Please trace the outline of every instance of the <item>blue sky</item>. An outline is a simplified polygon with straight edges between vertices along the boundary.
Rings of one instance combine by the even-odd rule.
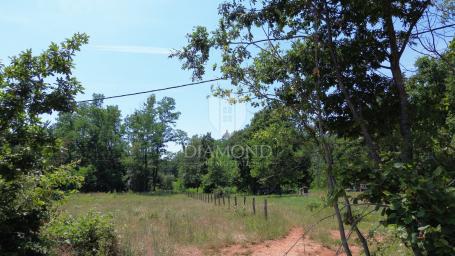
[[[28,48],[38,52],[48,46],[51,41],[59,42],[77,32],[84,32],[90,35],[90,43],[76,56],[76,69],[75,74],[85,87],[85,95],[78,95],[78,100],[90,99],[93,93],[101,93],[107,96],[161,88],[190,82],[190,72],[181,70],[179,60],[167,58],[169,50],[181,48],[186,42],[185,34],[189,32],[197,25],[203,25],[213,29],[218,22],[217,7],[221,1],[210,0],[28,0],[0,2],[0,32],[2,39],[0,50],[0,58],[4,64],[8,57]],[[176,126],[191,135],[210,132],[217,139],[227,130],[231,131],[242,127],[249,122],[255,110],[246,105],[231,106],[215,98],[207,98],[210,93],[210,84],[206,84],[169,91],[157,93],[157,97],[170,96],[176,99],[177,108],[182,114]],[[118,105],[124,116],[131,113],[145,101],[147,95],[137,96],[107,100],[105,104]],[[411,69],[417,56],[413,51],[407,51],[403,58],[403,64]],[[206,78],[214,78],[217,74],[209,74]],[[178,149],[174,144],[171,149]]]
[[[77,96],[78,100],[89,99],[93,93],[102,93],[107,96],[159,88],[190,82],[190,72],[181,70],[179,60],[167,58],[170,49],[178,49],[185,45],[186,40],[185,36],[195,25],[203,25],[213,28],[218,23],[217,8],[220,1],[210,0],[40,0],[25,0],[21,1],[0,1],[0,33],[2,37],[0,57],[3,63],[7,62],[7,57],[31,47],[36,54],[47,47],[51,41],[59,42],[77,32],[86,32],[90,37],[90,43],[77,55],[75,74],[85,88],[85,94]],[[217,139],[227,130],[231,131],[243,127],[250,119],[254,110],[246,105],[231,106],[213,98],[206,98],[211,93],[209,84],[156,93],[157,97],[170,96],[176,99],[177,108],[182,114],[176,126],[191,135],[211,132]],[[104,103],[119,106],[124,116],[131,113],[145,101],[147,94],[130,97],[108,100]],[[217,76],[208,74],[207,78]]]

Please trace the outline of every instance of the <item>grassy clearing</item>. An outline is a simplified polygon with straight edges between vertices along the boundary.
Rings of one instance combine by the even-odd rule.
[[[239,206],[237,210],[230,209],[226,206],[217,206],[181,195],[170,195],[156,196],[136,194],[110,194],[96,193],[73,195],[60,209],[74,215],[83,214],[91,210],[112,214],[121,245],[125,255],[176,255],[180,247],[196,247],[205,252],[212,252],[224,246],[235,243],[257,242],[268,239],[273,239],[283,236],[293,227],[301,226],[307,230],[311,224],[316,223],[322,218],[332,214],[332,208],[322,206],[321,193],[315,193],[307,197],[285,196],[267,196],[269,207],[269,219],[265,220],[263,213],[263,203],[264,197],[256,197],[257,207],[257,214],[253,216],[251,206],[251,197],[247,197],[247,208],[243,209],[243,197],[238,197]],[[333,248],[337,248],[339,243],[330,233],[337,228],[334,217],[330,217],[316,225],[308,232],[311,238]],[[404,251],[403,246],[390,239],[388,234],[381,227],[376,231],[387,244],[392,244],[392,249],[385,248],[395,253],[386,255],[403,255]],[[366,217],[366,222],[362,223],[361,230],[367,231],[376,227],[380,218],[377,213]]]

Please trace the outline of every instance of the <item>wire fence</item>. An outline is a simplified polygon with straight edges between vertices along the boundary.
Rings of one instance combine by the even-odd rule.
[[[254,215],[261,214],[267,221],[269,218],[269,212],[267,198],[264,198],[262,202],[257,202],[256,197],[250,198],[246,196],[228,195],[213,193],[186,192],[186,196],[210,204],[220,207],[224,207],[235,211],[239,210],[243,210],[245,212],[249,212]],[[259,209],[262,208],[262,210]]]

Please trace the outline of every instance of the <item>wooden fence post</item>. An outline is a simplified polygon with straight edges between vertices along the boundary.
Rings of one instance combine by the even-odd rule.
[[[228,209],[230,209],[230,204],[231,206],[230,199],[230,195],[228,195]]]
[[[223,193],[222,198],[223,206],[225,206],[225,197]]]
[[[234,196],[234,206],[236,210],[237,208],[237,198],[238,197]]]
[[[244,196],[243,199],[243,208],[246,209],[246,196]]]
[[[268,218],[268,214],[267,203],[267,199],[264,199],[264,214],[266,221]]]
[[[256,214],[255,199],[255,197],[253,197],[252,202],[253,210],[253,214]]]

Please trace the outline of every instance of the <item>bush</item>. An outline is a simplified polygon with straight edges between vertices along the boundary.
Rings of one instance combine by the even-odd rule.
[[[165,190],[173,190],[173,183],[174,183],[176,179],[175,179],[174,175],[168,174],[162,174],[164,175],[160,175],[160,179],[161,183],[160,185],[160,189]]]
[[[173,182],[172,183],[172,190],[175,192],[184,192],[185,190],[184,184],[182,179],[178,178]]]
[[[42,242],[38,234],[40,229],[43,224],[49,221],[52,211],[57,203],[81,186],[84,178],[70,174],[72,173],[73,165],[67,165],[57,168],[50,168],[42,175],[38,178],[34,175],[19,175],[13,180],[6,180],[0,175],[0,255],[42,255]]]
[[[44,239],[48,242],[50,255],[100,256],[110,256],[119,255],[118,250],[118,246],[111,215],[103,215],[89,211],[87,215],[76,218],[67,215],[63,215],[50,222],[44,229],[42,233]]]
[[[70,112],[76,108],[75,97],[82,90],[82,86],[72,74],[74,65],[73,58],[82,45],[88,43],[88,36],[84,34],[76,34],[71,38],[66,40],[60,44],[53,43],[39,55],[34,55],[31,50],[24,51],[17,55],[10,58],[7,65],[0,64],[0,201],[0,254],[15,256],[34,256],[41,255],[42,245],[39,234],[43,224],[47,223],[56,203],[64,198],[68,190],[78,189],[82,178],[72,174],[72,165],[63,165],[58,161],[53,161],[55,154],[62,149],[62,144],[52,135],[51,128],[40,118],[45,114],[56,112]]]

